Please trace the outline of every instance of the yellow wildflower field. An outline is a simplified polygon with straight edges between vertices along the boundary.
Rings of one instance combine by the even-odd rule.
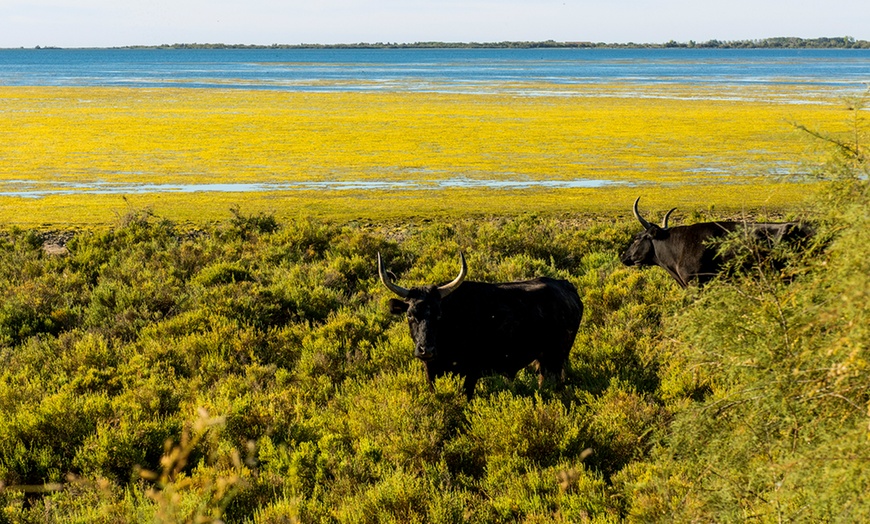
[[[833,92],[789,92],[788,88],[746,88],[725,93],[697,86],[561,85],[528,85],[481,92],[294,92],[261,90],[104,88],[0,87],[0,216],[5,224],[37,225],[109,223],[127,207],[150,207],[156,214],[179,220],[224,219],[233,204],[248,212],[270,211],[279,216],[305,214],[336,219],[482,213],[627,211],[636,195],[648,195],[648,203],[726,209],[790,207],[813,192],[813,184],[783,182],[778,175],[801,172],[818,157],[792,123],[835,132],[845,125],[844,108]]]

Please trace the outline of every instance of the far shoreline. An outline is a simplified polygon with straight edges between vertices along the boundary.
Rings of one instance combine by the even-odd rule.
[[[439,41],[406,43],[391,42],[318,44],[314,43],[284,44],[268,44],[182,43],[151,45],[134,45],[103,47],[69,47],[45,46],[6,48],[2,49],[35,49],[40,50],[63,49],[544,49],[548,48],[567,49],[573,48],[584,49],[675,49],[679,48],[692,49],[870,49],[870,41],[846,37],[835,37],[802,38],[798,37],[778,37],[758,39],[725,41],[713,39],[703,42],[690,41],[686,42],[669,41],[664,43],[613,43],[582,41],[512,41],[490,42],[443,42]]]

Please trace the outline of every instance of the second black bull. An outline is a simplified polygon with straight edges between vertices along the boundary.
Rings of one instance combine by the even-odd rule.
[[[621,261],[628,266],[647,266],[656,265],[664,269],[685,289],[693,279],[702,285],[716,276],[721,270],[728,256],[719,252],[718,247],[710,244],[717,239],[722,239],[742,229],[754,240],[770,245],[785,240],[801,240],[812,236],[813,232],[809,226],[798,222],[768,223],[721,221],[700,223],[684,226],[668,227],[668,218],[675,208],[671,209],[664,217],[661,226],[649,223],[638,212],[639,196],[633,207],[634,214],[645,230],[638,233],[621,257]]]
[[[461,266],[459,276],[450,283],[440,286],[431,285],[407,289],[394,283],[391,274],[385,270],[379,253],[378,268],[382,283],[400,298],[390,300],[391,313],[406,315],[415,346],[414,355],[424,362],[430,384],[437,377],[450,373],[463,376],[465,393],[470,398],[477,382],[482,376],[497,373],[512,377],[521,369],[536,361],[541,383],[546,374],[561,379],[582,317],[583,307],[576,289],[569,281],[546,278],[537,278],[521,282],[489,283],[466,281],[467,267],[464,256],[460,252]]]

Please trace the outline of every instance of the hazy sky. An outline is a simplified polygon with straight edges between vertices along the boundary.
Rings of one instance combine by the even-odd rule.
[[[738,40],[780,36],[815,37],[840,35],[870,40],[870,0],[525,0],[381,0],[375,1],[321,0],[0,0],[0,47],[58,46],[63,47],[92,47],[186,43],[296,44],[301,43],[412,42],[424,41],[477,42],[536,40],[662,43],[672,39],[677,41]]]

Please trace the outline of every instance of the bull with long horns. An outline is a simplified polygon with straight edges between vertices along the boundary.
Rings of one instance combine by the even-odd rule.
[[[498,373],[512,378],[521,369],[535,362],[541,384],[545,376],[564,377],[564,369],[582,317],[583,307],[576,289],[569,281],[541,277],[521,282],[485,283],[465,280],[468,270],[464,255],[460,253],[461,268],[458,276],[448,284],[405,288],[394,283],[392,274],[386,270],[378,253],[378,271],[382,283],[399,298],[390,299],[390,313],[406,315],[415,348],[414,355],[424,363],[430,384],[438,377],[450,373],[464,377],[464,389],[467,397],[471,398],[477,381],[485,375]]]
[[[658,266],[666,270],[684,289],[692,280],[702,285],[719,274],[729,255],[720,251],[714,241],[724,238],[741,229],[754,240],[767,245],[772,245],[784,240],[801,240],[813,235],[813,230],[808,226],[798,222],[768,223],[725,221],[706,222],[683,226],[669,227],[668,220],[675,207],[666,213],[660,226],[652,224],[643,218],[638,210],[639,196],[634,202],[633,213],[645,230],[636,235],[621,257],[621,261],[628,266]]]

